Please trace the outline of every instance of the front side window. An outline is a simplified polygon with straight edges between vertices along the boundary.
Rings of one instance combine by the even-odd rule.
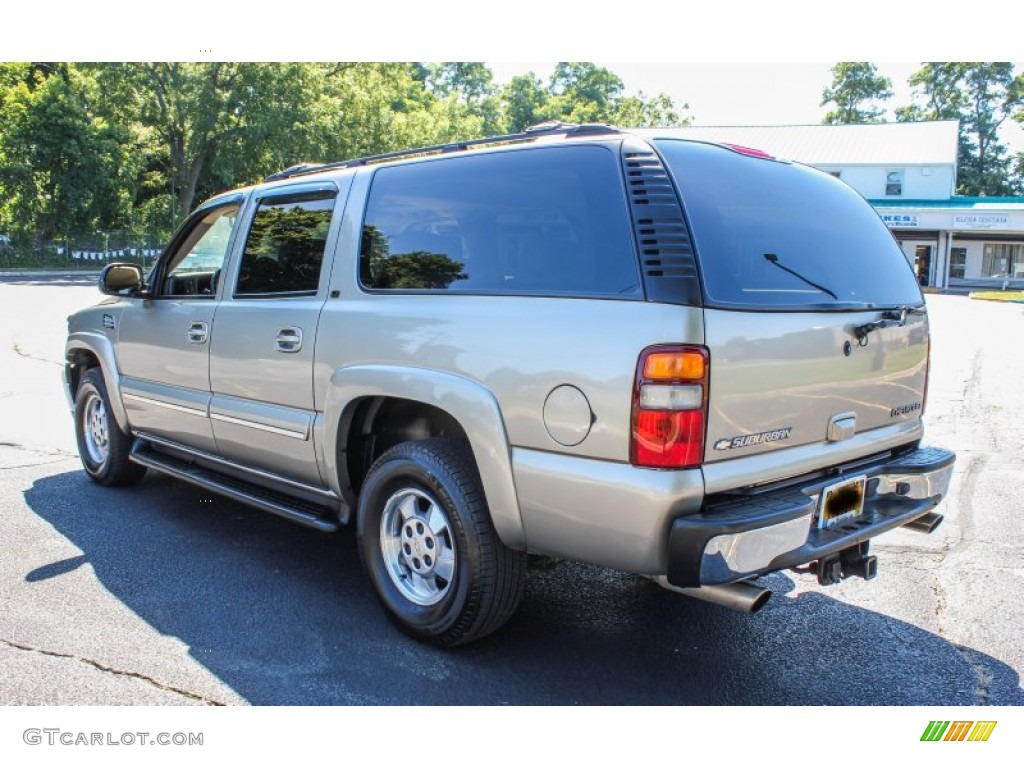
[[[436,291],[642,298],[642,293],[617,156],[602,146],[577,146],[473,155],[381,168],[374,175],[364,221],[360,265],[360,283],[371,290]]]
[[[192,226],[166,263],[159,295],[169,297],[190,296],[210,298],[214,296],[230,243],[231,236],[239,210],[239,205],[227,205],[212,210],[202,215]]]
[[[273,296],[313,295],[317,292],[328,232],[334,206],[334,194],[314,193],[271,198],[260,201],[247,237],[241,263],[235,296],[239,298],[255,298]]]

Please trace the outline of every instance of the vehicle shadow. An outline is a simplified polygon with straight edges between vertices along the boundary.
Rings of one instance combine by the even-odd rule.
[[[405,637],[385,619],[362,572],[351,530],[329,537],[151,472],[139,487],[104,490],[79,471],[40,478],[24,493],[29,507],[81,550],[83,555],[38,567],[23,577],[31,585],[89,564],[108,591],[155,629],[188,644],[192,657],[252,704],[334,704],[901,705],[1024,704],[1017,673],[1002,662],[901,621],[815,593],[786,597],[794,582],[780,574],[765,580],[777,593],[763,612],[751,617],[675,595],[637,577],[569,562],[531,572],[523,605],[504,630],[472,646],[443,652]]]

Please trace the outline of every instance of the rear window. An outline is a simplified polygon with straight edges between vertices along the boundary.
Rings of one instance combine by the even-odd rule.
[[[711,304],[745,307],[789,309],[845,309],[851,305],[896,306],[921,303],[922,297],[911,267],[889,231],[869,205],[851,187],[829,175],[804,166],[755,158],[712,145],[661,139],[657,143],[679,188],[692,230],[707,296]]]
[[[526,294],[643,298],[617,155],[602,147],[579,146],[463,156],[378,169],[374,175],[364,220],[359,275],[363,286],[375,290]]]

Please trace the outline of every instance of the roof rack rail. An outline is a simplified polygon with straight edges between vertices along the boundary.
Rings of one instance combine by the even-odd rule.
[[[355,167],[407,157],[463,151],[475,146],[525,142],[529,142],[546,135],[564,135],[569,136],[611,134],[622,133],[619,129],[610,125],[595,123],[575,124],[558,121],[549,121],[528,127],[519,133],[495,136],[392,152],[329,163],[301,163],[264,177],[265,182],[280,180],[330,170],[335,170]]]

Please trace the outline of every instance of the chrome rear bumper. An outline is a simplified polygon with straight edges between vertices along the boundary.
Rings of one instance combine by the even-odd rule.
[[[680,517],[672,522],[669,538],[668,582],[679,587],[723,584],[787,568],[802,565],[839,552],[928,514],[947,494],[956,454],[940,448],[921,448],[882,464],[848,473],[850,477],[863,474],[867,476],[863,515],[829,528],[817,527],[818,499],[822,489],[845,478],[840,474],[809,485],[738,497],[704,508],[699,514]]]

